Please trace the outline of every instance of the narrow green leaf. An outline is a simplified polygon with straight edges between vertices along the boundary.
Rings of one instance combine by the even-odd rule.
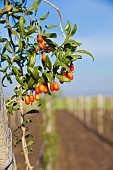
[[[28,70],[32,75],[34,79],[38,79],[39,78],[38,67],[31,68],[33,67],[28,67]]]
[[[46,28],[51,29],[59,26],[57,25],[58,26],[51,24],[53,25],[47,26],[45,26]]]
[[[47,34],[43,34],[43,37],[48,38],[46,37],[53,38],[57,38],[57,34],[55,33],[49,33]]]
[[[65,68],[68,72],[69,68],[64,62],[58,62],[60,61],[56,62],[54,66],[57,66]]]
[[[12,29],[11,28],[11,33],[17,37],[18,39],[19,37],[17,31],[16,31]]]
[[[13,66],[12,67],[12,71],[13,71],[15,75],[19,75],[19,72],[17,67]]]
[[[8,63],[11,64],[11,60],[9,56],[5,54],[2,56],[6,59],[4,60],[7,60]]]
[[[1,38],[0,36],[0,42],[4,42],[8,39],[5,38]]]
[[[4,13],[6,13],[12,9],[12,5],[10,5],[12,4],[8,5],[1,11]]]
[[[35,109],[33,109],[29,111],[24,114],[25,115],[30,114],[39,113],[39,111]]]
[[[45,62],[46,68],[47,66],[50,71],[52,68],[52,64],[49,57],[48,56],[47,54],[46,57]]]
[[[24,26],[25,20],[23,16],[21,16],[19,20],[19,24],[20,32],[21,37],[24,38],[25,36]]]
[[[34,144],[34,141],[32,140],[30,140],[27,145],[28,146],[30,146]]]
[[[94,61],[94,56],[89,52],[85,50],[78,50],[75,52],[80,53],[86,54],[90,56],[91,56]]]
[[[22,85],[23,85],[23,81],[21,79],[18,75],[16,75],[16,79],[19,84]]]
[[[77,25],[75,23],[74,26],[71,32],[70,36],[72,36],[76,33],[77,29]]]
[[[26,36],[30,35],[36,31],[37,27],[37,25],[33,26],[35,27],[30,28],[28,32],[25,33]]]
[[[52,77],[50,73],[44,73],[44,74],[47,78],[50,84],[52,84]]]
[[[12,52],[10,48],[10,42],[8,40],[5,46],[6,48],[6,49],[9,53],[13,53]]]
[[[38,5],[40,4],[41,0],[37,0],[37,2],[36,0],[30,8],[30,11],[34,10],[35,14],[35,16],[38,9]]]
[[[33,121],[29,119],[27,119],[23,121],[22,124],[23,125],[27,123],[31,123]]]
[[[39,22],[43,21],[44,20],[48,17],[49,13],[49,11],[47,14],[41,17],[38,21]]]
[[[72,81],[68,78],[64,76],[59,75],[55,75],[56,78],[63,82],[69,82]]]
[[[17,53],[22,51],[23,46],[21,40],[19,39],[18,45],[19,47]]]
[[[67,31],[70,29],[70,22],[68,20],[66,26],[64,30]]]
[[[34,85],[35,81],[32,77],[29,77],[28,83],[28,87],[30,87]]]
[[[33,67],[36,61],[36,53],[32,53],[34,54],[30,55],[30,58],[29,67]]]

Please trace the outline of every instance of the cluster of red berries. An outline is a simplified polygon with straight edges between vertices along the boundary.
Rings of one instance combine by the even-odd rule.
[[[30,103],[35,101],[36,99],[36,101],[40,100],[40,93],[44,93],[44,94],[48,93],[48,87],[46,85],[40,84],[41,85],[37,85],[35,88],[35,97],[32,92],[31,94],[30,92],[30,95],[26,95],[25,100],[25,104],[29,105]],[[53,91],[58,91],[59,89],[59,85],[55,82],[53,82],[50,86],[50,90]]]
[[[39,48],[36,48],[35,51],[37,54],[39,50],[42,51],[42,61],[45,61],[46,57],[46,53],[45,55],[44,50],[46,47],[46,43],[41,35],[38,35],[37,39],[38,45]]]

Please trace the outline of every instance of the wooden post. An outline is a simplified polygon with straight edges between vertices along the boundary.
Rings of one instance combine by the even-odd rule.
[[[91,122],[91,97],[90,96],[86,96],[85,99],[85,122],[88,124],[92,123]]]
[[[98,95],[97,98],[97,105],[98,111],[97,115],[98,119],[98,131],[101,135],[104,131],[103,119],[104,113],[103,109],[104,103],[104,97],[102,95]]]
[[[74,98],[74,104],[73,102],[74,112],[73,113],[75,117],[78,117],[78,113],[79,115],[78,110],[78,101],[77,103],[78,99],[76,98]]]
[[[80,120],[84,121],[84,97],[83,96],[79,96],[78,98],[78,102],[79,114],[78,112],[79,115],[78,116]]]

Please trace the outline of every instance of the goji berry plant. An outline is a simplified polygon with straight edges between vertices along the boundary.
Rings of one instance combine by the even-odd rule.
[[[7,79],[8,82],[12,84],[14,79],[15,79],[18,84],[14,89],[14,95],[8,100],[6,100],[6,106],[7,112],[11,114],[14,110],[20,110],[20,114],[21,124],[19,127],[22,131],[22,135],[21,139],[23,151],[25,159],[26,167],[29,169],[33,169],[30,163],[27,144],[25,136],[26,136],[26,125],[30,120],[24,118],[27,113],[24,113],[23,108],[23,100],[26,105],[32,104],[36,100],[38,107],[41,103],[41,94],[43,93],[44,95],[48,94],[51,95],[53,91],[58,91],[60,88],[59,83],[63,84],[65,82],[71,82],[74,78],[73,74],[74,70],[74,61],[82,58],[81,53],[85,53],[93,58],[92,54],[87,51],[77,49],[81,44],[72,38],[76,32],[77,28],[76,24],[71,28],[69,20],[64,28],[62,28],[62,16],[59,9],[53,4],[47,0],[39,0],[35,1],[31,7],[27,10],[27,0],[21,0],[21,2],[12,0],[4,0],[4,8],[0,10],[0,24],[2,25],[2,29],[7,33],[5,37],[3,37],[1,32],[0,38],[1,48],[0,55],[1,53],[1,63],[2,67],[1,71],[3,76],[2,77],[2,83],[5,88],[4,80]],[[38,19],[38,5],[43,2],[44,2],[52,6],[58,13],[60,20],[60,24],[56,26],[60,28],[60,29],[64,37],[64,40],[62,44],[57,44],[54,39],[58,37],[57,33],[48,31],[48,30],[56,27],[52,22],[50,26],[42,27],[40,23],[44,20],[49,16],[49,12],[45,15]],[[29,114],[38,111],[33,109],[29,111]]]

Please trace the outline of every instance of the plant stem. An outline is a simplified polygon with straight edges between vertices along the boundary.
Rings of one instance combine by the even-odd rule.
[[[22,134],[22,147],[25,159],[26,169],[27,170],[27,169],[32,170],[33,170],[33,166],[31,166],[30,161],[28,155],[29,154],[28,151],[27,144],[25,136],[26,136],[26,129],[24,125],[21,126]],[[20,109],[21,115],[20,119],[21,123],[22,124],[24,120],[24,114],[22,100],[20,96],[19,95],[19,99]],[[19,89],[20,91],[20,87],[19,85]]]
[[[47,0],[42,0],[47,3],[51,6],[56,9],[58,13],[60,18],[60,22],[59,26],[64,37],[65,38],[66,38],[66,34],[65,36],[62,26],[62,16],[60,12],[59,8],[58,8],[53,4]]]

